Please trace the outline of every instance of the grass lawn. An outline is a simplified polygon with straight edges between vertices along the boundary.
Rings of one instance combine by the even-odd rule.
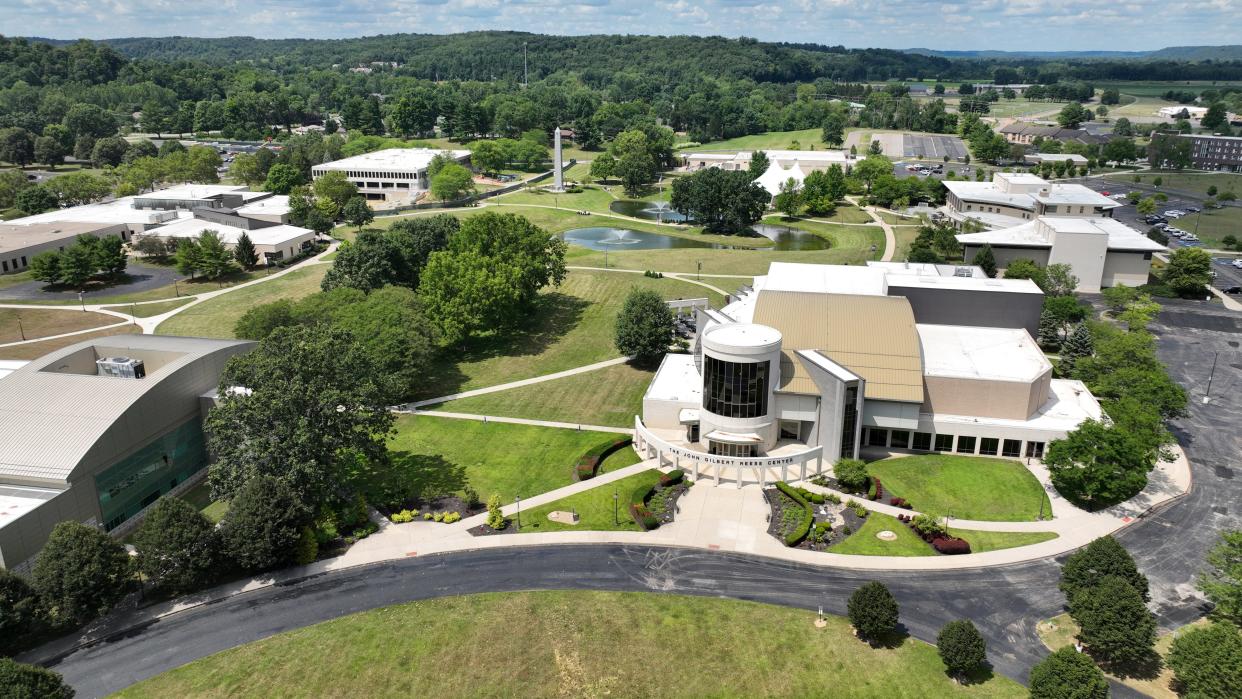
[[[125,325],[95,332],[85,333],[44,341],[5,347],[0,347],[0,359],[13,360],[30,360],[35,359],[55,350],[88,340],[117,335],[139,333],[141,329],[131,324]]]
[[[894,236],[896,240],[896,251],[892,258],[895,261],[903,261],[907,258],[910,247],[918,235],[920,226],[903,226],[894,227]]]
[[[786,226],[814,233],[831,241],[833,248],[840,248],[849,250],[870,251],[871,244],[877,246],[876,260],[882,254],[885,241],[883,230],[878,226],[849,226],[803,220],[786,220],[781,214],[764,217],[763,222],[771,225]]]
[[[1060,102],[1030,101],[1021,98],[1012,100],[1002,100],[990,104],[990,108],[987,117],[1016,117],[1042,113],[1050,111],[1057,112],[1068,103]]]
[[[629,495],[640,486],[650,487],[657,483],[661,474],[657,469],[648,469],[637,474],[572,495],[522,513],[522,532],[543,532],[584,530],[613,531],[642,531],[628,514]],[[581,519],[576,526],[549,520],[547,515],[554,511],[575,511]],[[637,463],[637,455],[629,448],[621,450],[630,453]],[[619,493],[619,497],[614,504],[614,495]]]
[[[1121,678],[1105,672],[1110,678],[1135,690],[1144,695],[1158,699],[1177,699],[1180,695],[1172,689],[1171,684],[1175,675],[1170,667],[1163,665],[1158,675],[1150,678],[1132,677]],[[1052,651],[1073,644],[1079,631],[1079,625],[1066,613],[1041,622],[1037,626],[1037,633],[1044,645]],[[1155,647],[1156,652],[1164,659],[1167,655],[1173,642],[1179,634],[1187,630],[1208,625],[1208,619],[1200,619],[1169,633],[1162,633],[1158,636]]]
[[[123,322],[120,318],[100,313],[64,310],[26,309],[0,308],[0,343],[15,342],[73,332]]]
[[[936,555],[935,551],[904,524],[891,516],[872,511],[867,517],[862,527],[842,542],[828,549],[832,553],[856,555],[889,556],[903,556],[903,557]],[[876,535],[884,530],[891,531],[896,535],[896,539],[889,541],[880,540]]]
[[[1196,232],[1205,247],[1223,249],[1224,245],[1222,238],[1227,235],[1232,235],[1236,238],[1242,238],[1242,208],[1234,207],[1225,207],[1186,216],[1171,222],[1171,225],[1186,231]]]
[[[836,223],[872,223],[872,220],[868,214],[858,207],[847,203],[843,203],[837,207],[832,216],[812,216],[806,213],[806,217]]]
[[[684,151],[715,151],[769,149],[783,150],[792,148],[795,141],[804,150],[811,150],[812,146],[819,150],[827,149],[822,140],[822,129],[814,128],[802,130],[769,132],[738,137],[720,141],[706,143],[682,149]]]
[[[372,610],[282,634],[215,654],[145,681],[116,695],[128,698],[155,697],[294,696],[651,697],[847,696],[859,699],[921,699],[976,696],[1001,699],[1026,697],[1026,689],[1008,678],[998,676],[961,686],[949,678],[934,646],[908,638],[893,647],[873,648],[855,638],[846,618],[829,615],[826,628],[816,629],[812,612],[745,601],[665,594],[580,591],[547,591],[447,597]],[[684,657],[687,639],[708,652],[695,652],[692,661],[667,662],[653,675],[653,659]]]
[[[320,280],[330,266],[314,265],[309,267],[296,270],[278,278],[221,295],[194,306],[160,324],[156,330],[157,334],[222,338],[234,338],[234,324],[246,311],[255,306],[285,298],[298,299],[319,291]]]
[[[1046,492],[1036,478],[1019,462],[1014,460],[938,454],[892,458],[868,463],[868,472],[882,481],[886,497],[905,497],[917,511],[954,518],[995,521],[1036,521],[1041,512],[1047,517],[1052,511]]]
[[[0,275],[0,289],[2,289],[31,281],[33,280],[31,272],[27,270],[22,272]]]
[[[542,383],[450,401],[433,408],[446,411],[632,428],[635,415],[641,413],[643,395],[655,372],[622,364]]]
[[[1160,187],[1163,189],[1193,192],[1206,197],[1209,186],[1216,186],[1219,193],[1230,191],[1242,197],[1242,174],[1226,173],[1201,173],[1155,172],[1135,174],[1120,173],[1106,177],[1107,180],[1125,185],[1134,183],[1134,178],[1138,176],[1140,183],[1154,187],[1154,179],[1158,177],[1162,180]],[[1168,207],[1161,207],[1158,202],[1158,208],[1162,210]],[[1144,192],[1144,197],[1149,193]]]
[[[972,553],[978,553],[1024,546],[1058,538],[1057,534],[1053,532],[1002,532],[959,529],[950,527],[949,533],[954,536],[965,539],[970,543]]]
[[[615,318],[628,292],[635,287],[655,290],[667,299],[709,297],[718,305],[722,297],[700,286],[669,278],[653,279],[639,274],[574,270],[570,272],[561,287],[542,291],[538,309],[523,328],[475,338],[453,350],[451,360],[441,364],[426,377],[419,398],[430,398],[566,370],[620,356],[613,344]]]
[[[91,293],[86,294],[86,303],[101,303],[121,305],[126,304],[175,299],[179,297],[192,296],[247,282],[265,275],[263,271],[239,271],[210,281],[202,278],[180,281],[174,284],[138,292],[116,294],[101,298],[94,298]],[[33,303],[43,305],[76,305],[80,302],[75,298],[59,298],[46,300],[24,301],[22,303]],[[124,285],[108,287],[107,292],[113,292],[123,289]]]
[[[216,501],[211,498],[207,480],[204,479],[181,495],[181,498],[198,509],[213,523],[217,523],[221,521],[227,512],[229,507],[228,503],[224,501]]]
[[[622,437],[605,433],[480,421],[407,415],[397,418],[396,433],[389,442],[394,464],[386,471],[363,474],[364,483],[380,485],[391,479],[401,483],[415,483],[415,491],[426,492],[427,487],[445,493],[459,492],[467,485],[472,486],[483,500],[498,492],[506,503],[514,501],[516,496],[528,497],[573,483],[573,468],[580,456],[593,446]]]
[[[172,300],[141,303],[136,303],[132,305],[121,305],[104,307],[105,309],[134,315],[145,318],[159,315],[180,307],[190,302],[191,298],[181,298]]]

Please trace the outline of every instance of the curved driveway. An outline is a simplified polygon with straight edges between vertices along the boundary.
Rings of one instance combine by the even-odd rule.
[[[206,655],[284,631],[384,605],[445,595],[538,589],[639,590],[728,597],[843,613],[848,596],[859,583],[873,578],[887,583],[902,604],[902,621],[913,636],[931,642],[942,624],[956,618],[971,618],[988,639],[991,660],[999,672],[1021,680],[1046,652],[1035,635],[1035,623],[1062,610],[1063,599],[1057,588],[1058,562],[1047,560],[1006,567],[918,573],[826,569],[737,554],[621,545],[559,545],[482,550],[402,560],[346,570],[242,595],[171,616],[71,654],[54,666],[84,696],[102,695]],[[1242,423],[1242,316],[1204,305],[1169,302],[1156,327],[1161,357],[1191,395],[1190,416],[1174,424],[1195,472],[1192,493],[1125,530],[1120,536],[1152,583],[1153,602],[1163,627],[1177,626],[1199,615],[1204,607],[1192,584],[1206,552],[1222,529],[1242,528],[1242,484],[1237,461],[1242,449],[1236,426]],[[1215,352],[1220,352],[1209,404],[1201,402]],[[1124,687],[1114,687],[1114,696],[1134,695]]]

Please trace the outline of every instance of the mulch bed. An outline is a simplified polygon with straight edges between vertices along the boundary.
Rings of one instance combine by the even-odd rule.
[[[486,506],[481,503],[477,504],[472,508],[468,507],[464,499],[456,495],[451,495],[427,500],[419,499],[408,501],[402,506],[391,509],[386,508],[382,509],[377,508],[380,513],[391,520],[392,515],[403,510],[409,510],[416,513],[415,521],[424,521],[424,514],[455,512],[461,513],[463,519],[486,510]]]
[[[838,515],[844,520],[844,524],[835,524],[821,542],[813,542],[811,533],[793,548],[817,551],[826,551],[858,531],[863,525],[866,519],[857,515],[843,503],[826,502],[822,504],[812,504],[814,515],[814,522],[829,521],[837,521],[833,515]],[[772,510],[769,517],[768,534],[772,536],[783,543],[787,532],[785,521],[799,521],[802,515],[802,506],[797,503],[776,488],[764,489],[764,495]]]
[[[661,525],[673,522],[678,509],[677,502],[690,488],[691,484],[684,479],[679,482],[670,486],[665,486],[658,484],[654,487],[654,492],[647,502],[649,510],[659,519]]]

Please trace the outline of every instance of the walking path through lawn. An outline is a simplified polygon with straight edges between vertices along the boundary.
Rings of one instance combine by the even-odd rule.
[[[591,431],[630,435],[634,433],[632,429],[596,425],[507,417],[454,412],[436,411],[409,410],[399,412],[408,412],[412,414],[446,418],[515,424]]]
[[[875,211],[875,207],[869,206],[861,206],[857,197],[846,197],[847,201],[864,211],[872,218],[873,222],[881,227],[885,235],[885,249],[879,261],[891,261],[896,252],[897,246],[895,234],[890,224],[886,223]]]
[[[452,400],[486,394],[558,379],[621,364],[629,360],[626,356],[611,359],[562,371],[511,382],[413,402],[400,406],[399,410],[414,411],[422,407],[444,403]]]

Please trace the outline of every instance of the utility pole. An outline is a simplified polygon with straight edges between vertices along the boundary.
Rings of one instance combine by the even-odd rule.
[[[1213,362],[1202,403],[1208,403],[1210,400],[1210,393],[1216,367],[1219,356],[1219,351],[1215,351]]]
[[[524,88],[528,87],[529,81],[528,65],[527,54],[527,42],[523,42],[523,53],[524,75],[524,79],[523,86]]]

